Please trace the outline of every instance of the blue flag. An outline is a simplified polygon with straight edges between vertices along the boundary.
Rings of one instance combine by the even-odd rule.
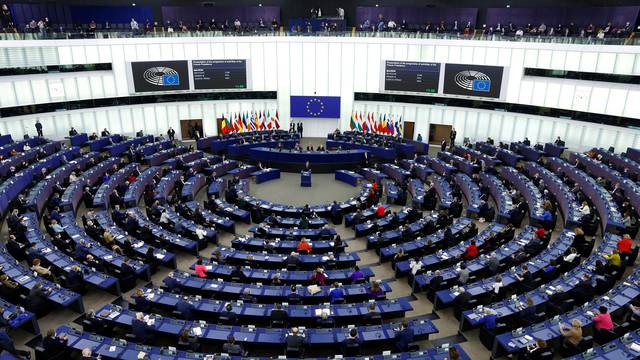
[[[340,97],[328,96],[290,96],[290,116],[293,118],[340,118]]]

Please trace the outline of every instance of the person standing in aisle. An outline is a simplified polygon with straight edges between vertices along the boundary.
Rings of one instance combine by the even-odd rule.
[[[35,127],[37,131],[37,136],[39,137],[43,137],[43,133],[42,126],[41,122],[38,119],[35,124]]]

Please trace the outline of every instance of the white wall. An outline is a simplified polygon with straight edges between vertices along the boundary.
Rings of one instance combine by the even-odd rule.
[[[375,38],[315,37],[233,37],[203,38],[153,38],[43,41],[5,41],[0,44],[0,66],[17,66],[43,64],[67,64],[109,62],[113,64],[113,72],[59,74],[34,77],[0,78],[0,106],[5,107],[55,101],[121,96],[128,96],[125,68],[127,61],[174,59],[221,59],[250,58],[253,91],[278,91],[277,105],[283,127],[289,127],[289,95],[328,95],[341,97],[341,128],[347,130],[351,113],[354,108],[353,92],[380,92],[380,70],[382,60],[407,60],[468,63],[506,66],[507,98],[509,102],[640,118],[640,85],[628,85],[529,77],[523,77],[523,67],[533,67],[640,75],[640,47],[453,40],[434,40]],[[488,131],[488,126],[477,126],[489,122],[492,128],[496,126],[492,119],[486,120],[476,110],[466,125],[467,135],[479,136]],[[79,111],[84,122],[126,122],[131,116],[122,120],[107,118],[99,110]],[[177,121],[178,111],[166,111],[159,117],[148,110],[144,114],[147,122],[162,124],[168,121]],[[602,133],[603,128],[594,124],[579,124],[589,131],[583,141],[597,141],[591,133]],[[406,120],[416,119],[416,128],[424,128],[425,114],[403,116]],[[537,123],[529,126],[545,134],[549,131],[564,131],[563,124],[555,130]],[[19,123],[0,125],[5,128],[21,128],[24,118],[1,120]],[[50,85],[62,82],[63,92],[53,96]],[[49,114],[38,117],[45,118],[72,118],[69,114]],[[523,126],[518,122],[517,127],[501,129],[500,133],[508,134]],[[169,105],[183,110],[194,105]],[[417,106],[413,112],[426,110]],[[511,120],[501,120],[507,127]],[[205,122],[211,120],[204,112]],[[55,123],[56,128],[67,126]],[[538,117],[524,116],[530,120]]]
[[[353,106],[356,111],[379,113],[390,113],[402,115],[404,119],[409,119],[415,123],[414,138],[420,133],[426,141],[428,137],[430,124],[452,125],[457,131],[457,140],[462,142],[465,137],[469,137],[471,141],[485,140],[490,137],[497,141],[509,142],[522,140],[527,136],[532,143],[539,143],[552,142],[559,135],[570,149],[585,150],[595,146],[608,148],[613,145],[618,152],[625,151],[627,147],[640,147],[640,130],[575,121],[548,117],[487,110],[483,110],[445,106],[398,103],[356,101]]]
[[[106,127],[113,133],[117,133],[125,135],[134,135],[138,130],[143,130],[145,134],[165,134],[170,125],[177,133],[177,138],[181,138],[179,119],[203,119],[204,136],[217,135],[216,119],[223,114],[228,115],[234,112],[268,111],[273,115],[278,103],[274,100],[250,100],[246,101],[212,101],[167,103],[108,107],[41,114],[6,119],[0,122],[0,133],[4,134],[8,133],[15,134],[14,139],[25,133],[35,134],[35,123],[39,119],[43,125],[44,136],[52,138],[64,138],[72,126],[80,132],[98,132]]]

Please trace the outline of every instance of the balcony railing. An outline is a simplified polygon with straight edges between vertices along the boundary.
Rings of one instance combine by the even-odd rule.
[[[342,32],[330,31],[313,32],[283,31],[210,31],[186,31],[172,32],[164,31],[136,32],[119,30],[119,31],[75,32],[19,33],[0,33],[0,40],[58,40],[91,39],[136,38],[168,38],[201,37],[257,36],[262,37],[308,36],[329,37],[395,38],[416,39],[433,39],[479,41],[501,41],[569,44],[604,45],[636,45],[640,44],[634,33],[627,37],[605,37],[601,39],[594,37],[566,36],[542,36],[538,35],[510,36],[498,34],[488,35],[478,31],[470,35],[465,35],[461,33],[434,33],[412,32],[375,32],[353,31]]]

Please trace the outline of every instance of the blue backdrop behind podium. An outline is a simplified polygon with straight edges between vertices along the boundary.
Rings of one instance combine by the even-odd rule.
[[[291,111],[290,116],[293,118],[340,118],[340,97],[328,96],[290,96],[290,109]]]

